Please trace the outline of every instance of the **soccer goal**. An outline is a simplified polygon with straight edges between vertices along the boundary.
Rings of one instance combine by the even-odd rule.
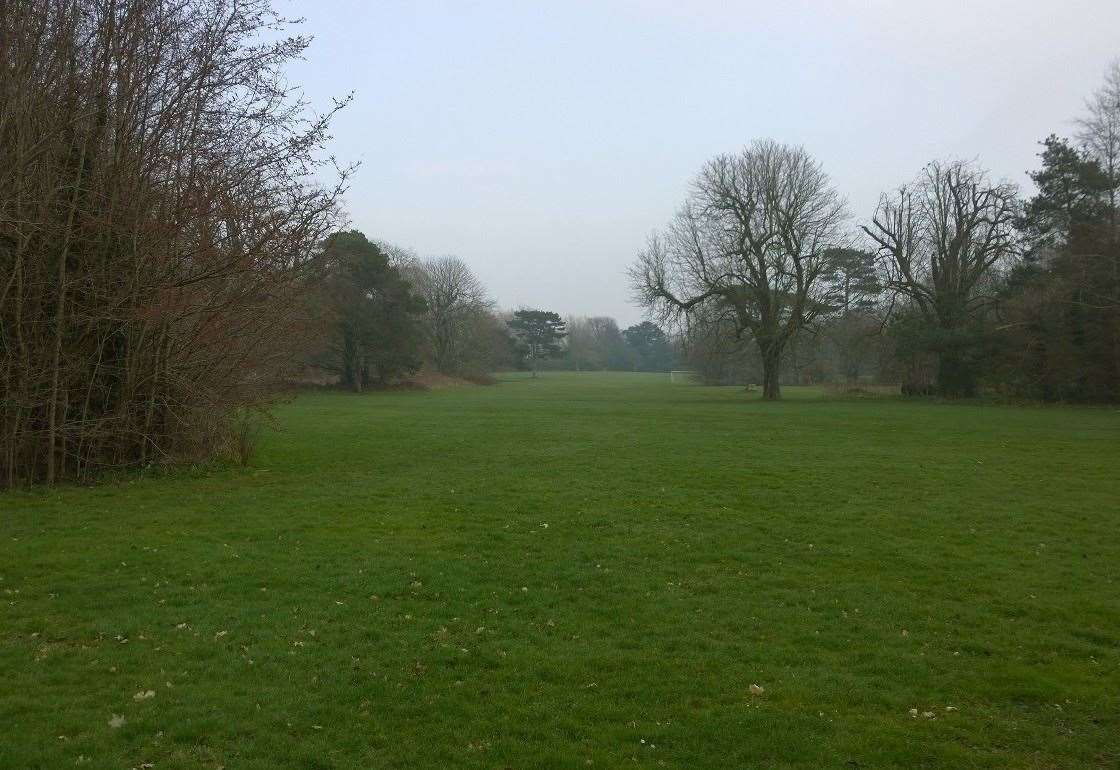
[[[696,382],[696,373],[692,371],[682,370],[672,370],[670,373],[670,380],[672,384],[691,384]]]

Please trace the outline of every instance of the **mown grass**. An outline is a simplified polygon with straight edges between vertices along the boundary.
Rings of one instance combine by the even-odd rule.
[[[834,400],[790,389],[783,403],[764,403],[738,390],[669,385],[663,375],[547,375],[535,381],[506,376],[498,386],[427,393],[305,395],[281,409],[252,466],[0,497],[0,768],[106,767],[205,768],[944,767],[1117,767],[1120,753],[1120,411],[949,405],[893,399]]]

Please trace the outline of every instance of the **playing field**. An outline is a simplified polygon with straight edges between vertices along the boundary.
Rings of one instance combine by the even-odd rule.
[[[304,395],[284,406],[249,469],[220,468],[0,498],[0,768],[287,768],[868,767],[1115,768],[1120,762],[1120,411],[956,405],[888,399],[838,400],[788,388],[782,403],[764,403],[740,390],[669,384],[667,375],[547,374],[534,381],[515,374],[496,385],[426,393]]]

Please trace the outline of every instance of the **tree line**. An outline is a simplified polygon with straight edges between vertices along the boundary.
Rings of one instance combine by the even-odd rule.
[[[357,230],[348,230],[329,235],[321,250],[323,278],[303,299],[320,321],[301,360],[304,365],[326,373],[347,388],[358,391],[390,384],[416,372],[425,364],[443,374],[477,379],[513,360],[514,341],[504,322],[498,318],[481,282],[463,261],[455,257],[421,260],[408,250],[371,240]]]
[[[358,230],[333,233],[324,243],[321,268],[324,279],[305,297],[309,315],[317,313],[321,322],[303,359],[306,366],[327,374],[347,388],[357,391],[394,384],[424,369],[477,382],[489,382],[492,371],[524,369],[535,373],[542,368],[575,370],[666,371],[674,366],[677,355],[672,339],[659,327],[648,320],[621,331],[613,317],[562,317],[554,311],[526,308],[502,312],[488,295],[484,285],[461,258],[450,256],[423,260],[409,250],[370,239]]]
[[[708,161],[693,181],[689,195],[668,226],[652,236],[629,272],[638,302],[681,333],[688,361],[710,382],[761,381],[764,398],[778,399],[782,381],[900,382],[904,393],[965,397],[987,391],[1035,400],[1120,401],[1120,228],[1117,210],[1120,187],[1120,62],[1116,62],[1090,100],[1073,139],[1050,136],[1041,143],[1040,168],[1030,174],[1038,190],[1025,201],[1013,184],[995,180],[976,161],[932,161],[912,180],[883,195],[870,218],[855,230],[845,203],[823,169],[804,149],[766,140]]]

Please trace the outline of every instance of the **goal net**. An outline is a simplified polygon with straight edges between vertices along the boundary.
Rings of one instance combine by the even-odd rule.
[[[696,375],[694,371],[678,370],[672,370],[670,373],[670,380],[672,384],[691,384],[696,382]]]

